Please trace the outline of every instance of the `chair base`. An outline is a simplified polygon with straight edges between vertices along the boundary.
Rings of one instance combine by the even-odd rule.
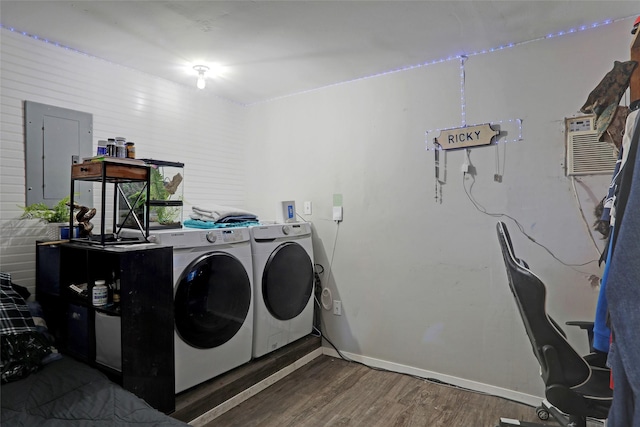
[[[534,423],[505,418],[501,418],[498,426],[501,427],[511,427],[515,426],[522,427],[549,427],[543,424],[535,423]]]
[[[562,427],[587,427],[586,418],[573,416],[567,416],[551,405],[548,401],[544,400],[542,405],[536,409],[536,413],[541,420],[545,420],[552,416]],[[500,420],[499,427],[511,427],[515,426],[524,427],[547,427],[543,424],[522,421],[506,418],[501,418]]]

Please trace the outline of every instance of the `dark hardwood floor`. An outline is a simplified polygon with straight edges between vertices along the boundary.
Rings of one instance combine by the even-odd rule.
[[[189,422],[206,413],[210,410],[230,399],[247,389],[259,383],[275,373],[299,360],[310,353],[320,348],[321,342],[319,337],[309,335],[262,357],[253,360],[232,370],[181,393],[176,396],[175,411],[170,416],[185,422]]]
[[[320,356],[263,391],[206,424],[206,427],[239,427],[258,426],[262,427],[341,426],[389,427],[410,426],[435,427],[492,427],[497,425],[500,417],[539,422],[532,407],[497,397],[472,392],[400,374],[371,369],[361,365],[326,356]],[[552,421],[547,421],[548,425],[559,425]]]

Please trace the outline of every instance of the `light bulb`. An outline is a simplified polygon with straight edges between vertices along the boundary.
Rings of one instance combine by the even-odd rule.
[[[204,73],[200,73],[197,80],[197,88],[200,89],[204,89],[206,85],[205,76],[204,78]]]
[[[198,72],[197,87],[199,89],[204,89],[206,85],[205,77],[205,73],[209,70],[208,66],[201,65],[197,65],[192,68]]]

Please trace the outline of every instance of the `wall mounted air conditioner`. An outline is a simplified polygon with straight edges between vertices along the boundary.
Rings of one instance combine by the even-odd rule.
[[[611,144],[604,142],[598,141],[597,132],[595,129],[596,116],[591,115],[587,116],[565,118],[566,142],[566,175],[569,176],[602,174],[613,174],[617,158],[614,148]]]

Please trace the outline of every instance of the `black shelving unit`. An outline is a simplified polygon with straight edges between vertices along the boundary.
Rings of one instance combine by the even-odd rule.
[[[53,244],[38,243],[36,249],[37,270],[36,298],[41,303],[49,324],[50,330],[57,339],[59,350],[106,372],[110,377],[157,409],[167,413],[173,412],[175,408],[175,384],[172,247],[148,244],[109,246],[88,245],[75,242]],[[95,327],[96,311],[120,318],[121,371],[117,371],[96,362],[96,340]],[[101,278],[109,282],[117,280],[120,286],[120,302],[101,307],[93,307],[91,298],[93,284]],[[77,286],[87,284],[87,293],[80,295],[69,288],[73,284]]]

